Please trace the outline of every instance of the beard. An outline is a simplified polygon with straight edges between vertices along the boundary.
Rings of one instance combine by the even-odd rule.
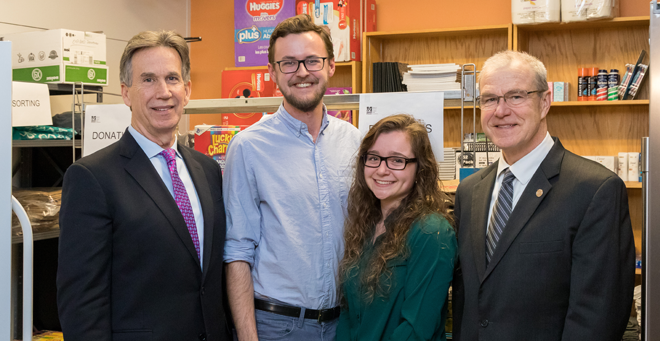
[[[294,84],[302,82],[299,80],[293,80],[293,79],[287,83],[288,86],[287,91],[282,91],[282,95],[291,106],[303,112],[310,112],[318,106],[322,99],[327,89],[326,84],[320,84],[318,91],[312,94],[311,98],[300,98],[293,95],[289,89],[294,87]],[[319,80],[317,79],[309,79],[309,83],[313,84]]]

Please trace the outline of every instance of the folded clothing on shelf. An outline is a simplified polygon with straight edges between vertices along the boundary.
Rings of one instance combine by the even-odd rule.
[[[26,126],[22,127],[12,127],[12,139],[15,140],[71,140],[75,133],[74,129],[49,126]]]

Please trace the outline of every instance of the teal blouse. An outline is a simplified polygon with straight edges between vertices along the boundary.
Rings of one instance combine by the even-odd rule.
[[[382,284],[389,284],[390,288],[386,297],[376,294],[371,304],[364,303],[361,293],[360,274],[352,276],[342,286],[343,294],[349,307],[342,309],[337,330],[336,341],[381,340],[401,341],[406,340],[445,340],[445,323],[447,315],[447,296],[457,255],[457,244],[454,231],[449,222],[439,214],[433,214],[415,222],[408,234],[407,242],[410,251],[407,258],[398,257],[387,262],[387,266],[392,272],[391,279],[381,278]],[[368,242],[358,268],[363,268],[373,252],[383,239],[379,235],[374,245]]]

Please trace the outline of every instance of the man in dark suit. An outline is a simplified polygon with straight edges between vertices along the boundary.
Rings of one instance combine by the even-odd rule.
[[[132,110],[131,125],[118,142],[75,163],[67,171],[64,179],[60,220],[61,231],[57,282],[60,319],[66,341],[135,340],[227,340],[227,331],[223,307],[222,270],[226,220],[223,205],[221,172],[217,163],[205,156],[176,142],[176,129],[191,92],[189,50],[183,38],[175,32],[141,32],[128,42],[121,60],[120,73],[123,100]]]
[[[547,131],[546,116],[550,108],[551,99],[546,80],[546,69],[539,60],[524,53],[505,51],[494,56],[485,62],[480,77],[481,124],[485,133],[502,151],[502,159],[462,181],[457,190],[455,208],[458,235],[460,264],[456,270],[454,282],[454,338],[459,341],[528,340],[580,340],[621,341],[631,309],[634,280],[634,262],[635,252],[625,185],[617,175],[598,164],[565,150],[558,138],[552,138]]]

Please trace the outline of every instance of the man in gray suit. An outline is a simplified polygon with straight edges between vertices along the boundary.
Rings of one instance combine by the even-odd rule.
[[[524,340],[580,340],[619,341],[624,332],[631,309],[634,280],[634,262],[635,252],[625,185],[617,175],[598,164],[576,155],[565,149],[559,140],[550,136],[547,130],[546,116],[550,109],[551,99],[546,80],[546,69],[538,59],[524,53],[505,50],[488,59],[483,66],[480,78],[481,123],[485,133],[503,152],[499,161],[464,180],[457,189],[455,208],[459,247],[460,264],[456,270],[454,282],[454,338],[459,341]]]

